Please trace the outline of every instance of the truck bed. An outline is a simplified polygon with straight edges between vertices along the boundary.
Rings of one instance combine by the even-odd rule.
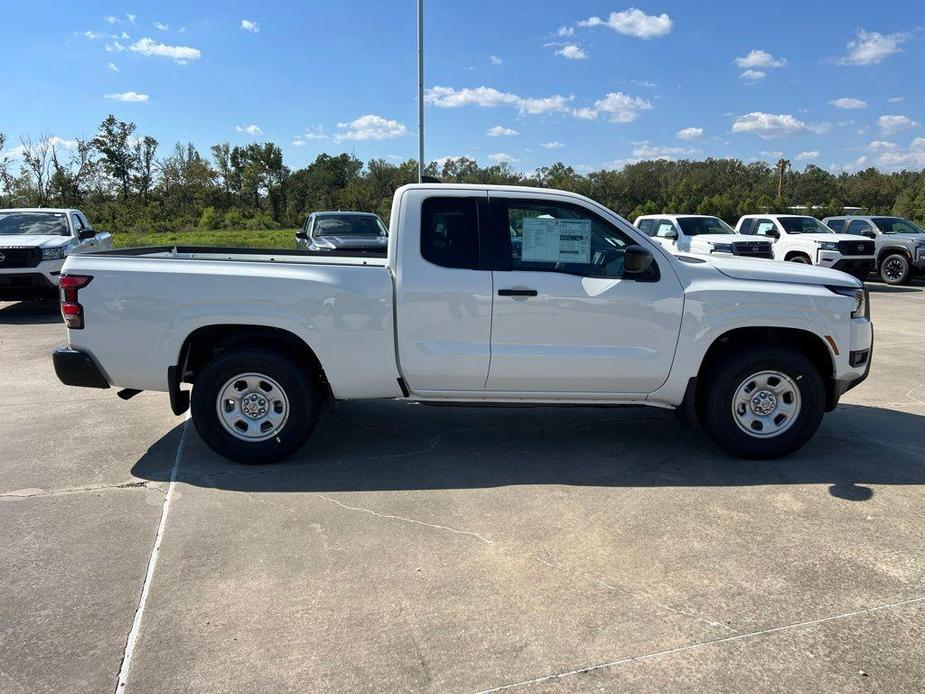
[[[63,272],[93,278],[80,292],[79,299],[85,310],[85,329],[69,331],[70,346],[92,355],[114,387],[168,391],[167,368],[177,365],[187,340],[197,331],[217,326],[235,326],[235,330],[267,327],[291,333],[312,347],[324,367],[338,398],[401,396],[395,354],[393,286],[385,255],[366,252],[346,254],[283,249],[263,249],[167,246],[125,249],[68,257]]]

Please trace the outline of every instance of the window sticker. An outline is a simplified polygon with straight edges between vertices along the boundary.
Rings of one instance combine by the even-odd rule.
[[[523,219],[523,243],[521,260],[529,262],[584,263],[590,263],[591,219],[558,219],[547,217]]]

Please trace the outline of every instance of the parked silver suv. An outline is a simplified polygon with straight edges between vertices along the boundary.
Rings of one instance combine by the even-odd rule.
[[[925,274],[925,230],[909,220],[900,217],[886,216],[836,216],[823,219],[823,223],[838,233],[848,234],[867,237],[875,240],[876,254],[876,270],[884,282],[893,285],[908,284],[916,274]]]

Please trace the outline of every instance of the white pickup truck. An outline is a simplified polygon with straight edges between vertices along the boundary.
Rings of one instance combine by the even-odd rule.
[[[0,209],[0,301],[50,297],[56,296],[58,291],[58,278],[66,255],[112,249],[112,234],[93,229],[86,217],[77,209],[19,208],[15,209]]]
[[[770,241],[738,234],[720,218],[714,216],[685,214],[681,215],[669,214],[644,215],[637,218],[634,225],[672,253],[686,253],[733,256],[773,259],[772,245]]]
[[[67,258],[62,279],[62,312],[68,327],[68,345],[53,353],[57,375],[67,385],[123,388],[122,398],[141,390],[167,391],[178,416],[190,406],[189,382],[193,422],[208,445],[228,458],[249,463],[276,461],[294,452],[310,438],[324,400],[405,399],[431,404],[646,405],[676,410],[682,422],[698,419],[715,441],[738,457],[773,458],[791,453],[808,441],[842,394],[865,378],[870,368],[873,336],[865,291],[859,281],[843,273],[811,267],[736,259],[671,255],[613,212],[587,198],[567,192],[506,186],[422,184],[401,187],[394,195],[387,255],[185,248],[134,249]]]
[[[875,245],[872,240],[837,233],[812,216],[781,214],[756,214],[742,216],[735,227],[738,233],[772,240],[774,258],[778,260],[819,266],[843,271],[856,277],[862,281],[875,269]]]

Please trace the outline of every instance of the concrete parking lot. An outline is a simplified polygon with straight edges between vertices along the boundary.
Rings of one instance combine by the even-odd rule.
[[[145,393],[124,403],[113,392],[64,388],[55,379],[48,353],[65,337],[54,304],[0,304],[0,683],[3,692],[117,691],[146,692],[472,690],[923,691],[925,676],[925,283],[896,288],[870,283],[877,347],[872,374],[826,420],[810,446],[783,462],[745,462],[728,458],[695,429],[681,428],[670,413],[645,409],[444,409],[396,403],[349,403],[325,416],[315,437],[295,459],[270,467],[243,467],[218,458],[202,444],[191,424],[171,415],[165,395]]]

